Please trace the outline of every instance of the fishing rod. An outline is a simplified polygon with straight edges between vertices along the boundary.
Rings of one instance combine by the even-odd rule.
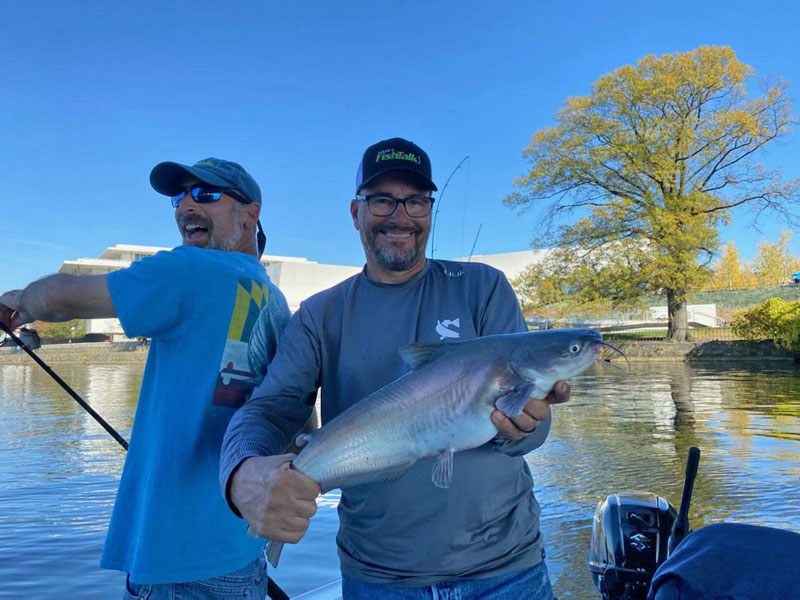
[[[4,332],[57,382],[83,408],[127,451],[128,449],[128,442],[89,405],[16,335],[0,320],[0,328]],[[288,596],[272,578],[268,576],[268,597],[273,600],[290,600]]]
[[[439,195],[439,197],[434,214],[433,223],[431,231],[431,257],[432,259],[435,251],[435,232],[437,219],[444,193],[447,188],[450,181],[456,172],[467,159],[469,159],[469,154],[462,159],[449,175]]]
[[[17,336],[7,327],[4,323],[0,322],[0,328],[23,350],[38,364],[81,406],[126,450],[128,449],[128,442],[66,383],[40,358]]]

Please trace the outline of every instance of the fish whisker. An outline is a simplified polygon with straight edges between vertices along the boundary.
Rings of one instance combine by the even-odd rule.
[[[621,350],[609,343],[602,340],[597,340],[596,342],[597,344],[609,347],[624,358],[626,362],[627,372],[630,372],[630,363],[627,357]],[[610,358],[599,358],[598,356],[597,361],[601,361],[615,368],[623,369],[618,364],[612,363]]]

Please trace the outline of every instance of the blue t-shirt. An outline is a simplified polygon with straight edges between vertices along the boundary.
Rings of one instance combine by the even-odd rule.
[[[189,247],[180,247],[142,260],[108,275],[108,286],[115,309],[127,336],[149,336],[151,342],[128,452],[100,566],[129,572],[132,582],[143,584],[172,583],[200,580],[236,571],[255,559],[263,547],[263,541],[246,536],[246,523],[232,514],[220,494],[217,481],[221,441],[230,418],[263,377],[290,314],[284,297],[269,281],[264,268],[253,255]]]

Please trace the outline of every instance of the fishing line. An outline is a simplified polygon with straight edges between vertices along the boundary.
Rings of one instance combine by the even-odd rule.
[[[0,328],[22,349],[38,364],[82,407],[127,451],[128,449],[128,442],[89,405],[40,358],[18,337],[4,324],[0,321]],[[271,577],[268,577],[268,597],[274,600],[289,600],[289,597]]]
[[[41,359],[18,337],[4,324],[0,321],[0,328],[22,349],[38,364],[85,410],[126,450],[128,449],[128,442],[109,424],[65,382]]]
[[[450,181],[456,172],[467,159],[469,159],[469,155],[466,155],[457,165],[450,174],[440,192],[438,200],[436,204],[436,209],[434,212],[433,222],[431,230],[431,259],[433,259],[435,250],[435,234],[437,219],[444,193],[447,188]]]

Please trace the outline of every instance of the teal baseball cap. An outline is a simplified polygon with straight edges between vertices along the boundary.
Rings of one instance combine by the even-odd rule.
[[[187,186],[196,181],[220,188],[232,188],[237,190],[252,203],[262,204],[261,189],[251,175],[239,164],[235,162],[214,158],[206,158],[195,163],[191,166],[185,165],[175,162],[161,162],[153,168],[150,175],[150,183],[154,190],[166,196],[174,196],[185,190]]]

